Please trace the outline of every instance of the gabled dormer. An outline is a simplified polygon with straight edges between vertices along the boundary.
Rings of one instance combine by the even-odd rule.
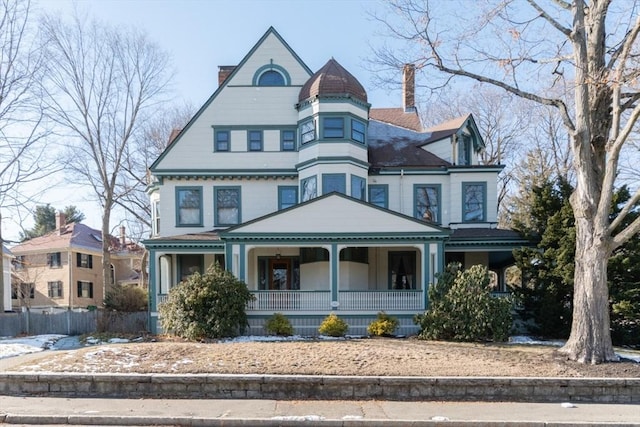
[[[484,149],[485,145],[476,125],[472,115],[468,114],[426,129],[425,132],[431,133],[428,140],[420,147],[455,165],[460,166],[470,166],[479,164],[479,158],[478,154]]]

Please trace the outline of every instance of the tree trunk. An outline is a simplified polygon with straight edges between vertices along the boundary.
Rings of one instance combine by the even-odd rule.
[[[589,363],[593,364],[619,360],[613,350],[610,332],[609,305],[609,296],[607,280],[607,265],[610,254],[606,238],[598,238],[603,235],[594,230],[593,221],[576,215],[576,248],[572,329],[568,341],[560,351],[567,354],[568,358],[583,363]]]
[[[102,225],[102,269],[103,287],[102,300],[100,306],[103,306],[106,295],[111,286],[111,266],[110,255],[111,241],[109,232],[110,224],[110,212],[111,206],[109,206],[104,208],[103,214]]]

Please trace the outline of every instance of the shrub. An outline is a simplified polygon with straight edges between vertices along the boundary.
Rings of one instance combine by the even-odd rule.
[[[343,320],[333,313],[332,313],[324,319],[320,326],[318,330],[320,334],[335,337],[340,337],[345,335],[348,329],[348,324]]]
[[[281,336],[289,336],[293,335],[294,331],[293,327],[291,323],[288,318],[281,313],[275,313],[265,322],[265,329],[267,333],[276,335]]]
[[[466,341],[488,340],[503,341],[507,339],[512,323],[512,304],[509,298],[495,298],[491,296],[490,280],[486,267],[478,265],[474,266],[467,270],[461,272],[459,264],[450,264],[444,273],[438,276],[438,283],[429,289],[430,308],[424,314],[416,316],[413,321],[421,327],[420,338],[427,339]]]
[[[399,324],[398,320],[394,317],[390,316],[383,312],[379,312],[377,315],[377,319],[373,321],[368,325],[367,330],[368,334],[376,336],[393,335]]]
[[[130,312],[143,311],[147,310],[148,304],[148,292],[143,288],[133,285],[127,285],[123,286],[117,285],[110,286],[105,295],[104,306],[107,309],[122,312]]]
[[[183,338],[191,340],[197,340],[205,338],[219,338],[236,336],[243,333],[248,323],[245,309],[248,302],[254,298],[244,282],[239,280],[231,273],[216,265],[203,274],[195,273],[186,280],[171,289],[167,301],[159,306],[160,320],[163,329]]]

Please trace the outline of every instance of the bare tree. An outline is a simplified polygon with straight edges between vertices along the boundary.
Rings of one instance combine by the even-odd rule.
[[[50,118],[62,129],[71,149],[67,154],[69,161],[68,167],[75,177],[91,187],[102,208],[102,266],[104,287],[110,282],[110,239],[108,239],[112,209],[123,196],[119,191],[129,147],[141,130],[141,124],[154,110],[161,101],[170,80],[169,59],[165,53],[147,39],[145,35],[133,29],[113,28],[81,16],[76,12],[70,24],[52,16],[42,19],[41,30],[47,57],[46,101]]]
[[[432,101],[422,110],[426,112],[424,122],[428,124],[435,124],[472,112],[473,116],[485,143],[485,149],[479,153],[479,162],[484,165],[505,165],[505,169],[499,174],[498,187],[498,208],[500,212],[503,208],[503,201],[507,196],[513,177],[513,169],[516,162],[521,156],[520,152],[524,150],[522,140],[529,138],[529,130],[531,118],[520,99],[510,94],[485,85],[478,84],[463,91],[458,90],[444,91],[444,95],[439,93],[437,102]]]
[[[612,195],[622,150],[635,127],[640,113],[638,78],[638,34],[640,30],[640,17],[636,1],[618,2],[614,7],[611,0],[499,0],[474,3],[474,7],[462,6],[457,2],[431,2],[427,0],[397,0],[390,4],[394,12],[378,19],[393,35],[405,42],[401,49],[380,48],[377,52],[378,59],[386,65],[413,62],[432,79],[433,85],[441,85],[451,78],[464,77],[496,86],[525,99],[554,108],[568,133],[576,184],[571,200],[576,222],[576,245],[573,325],[570,336],[562,350],[571,359],[586,363],[595,363],[617,360],[611,343],[607,278],[607,262],[612,252],[640,231],[640,219],[621,227],[626,216],[640,199],[640,189],[636,191],[616,218],[609,218]]]
[[[0,0],[0,206],[4,209],[16,214],[28,198],[25,186],[51,173],[51,162],[47,160],[44,146],[46,131],[42,125],[43,113],[38,92],[42,62],[38,49],[34,46],[30,23],[31,6],[29,1],[7,0]],[[0,296],[6,285],[0,276]],[[2,298],[0,298],[0,312],[4,310]],[[0,246],[4,242],[0,238]],[[0,259],[0,271],[2,266]]]
[[[135,235],[141,239],[147,235],[151,227],[151,214],[148,194],[146,192],[148,184],[148,170],[152,162],[156,160],[180,130],[184,128],[194,114],[196,109],[191,105],[186,103],[181,105],[172,106],[163,109],[159,108],[154,115],[141,123],[140,131],[133,142],[127,146],[122,166],[123,173],[118,181],[118,191],[121,196],[116,202],[126,213],[128,228]]]

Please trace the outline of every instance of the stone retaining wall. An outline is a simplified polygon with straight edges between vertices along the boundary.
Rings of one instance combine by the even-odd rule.
[[[505,377],[501,378],[475,377],[363,377],[339,376],[237,375],[194,374],[190,375],[150,374],[78,374],[72,373],[58,374],[50,373],[34,374],[10,373],[0,373],[0,394],[9,395],[60,397],[82,397],[204,399],[352,400],[447,401],[575,402],[640,404],[640,378],[521,378]]]

